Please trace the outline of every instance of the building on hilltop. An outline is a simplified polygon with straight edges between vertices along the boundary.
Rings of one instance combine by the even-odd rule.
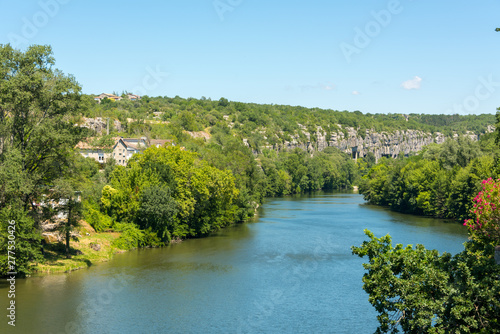
[[[103,93],[98,96],[94,97],[94,100],[97,101],[99,102],[97,103],[101,103],[101,101],[105,98],[106,98],[113,101],[118,101],[122,100],[122,97],[114,95],[114,94]]]
[[[142,98],[138,95],[128,93],[126,96],[129,100],[134,101],[140,100]]]
[[[98,96],[95,96],[94,99],[96,101],[99,103],[105,98],[109,99],[112,101],[119,101],[123,99],[123,97],[112,94],[104,93],[103,93]],[[136,101],[141,99],[141,96],[129,93],[125,95],[127,96],[125,97],[132,101]]]

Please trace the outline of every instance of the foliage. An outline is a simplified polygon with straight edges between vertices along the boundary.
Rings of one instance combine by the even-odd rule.
[[[29,274],[30,261],[38,261],[41,253],[40,223],[51,216],[44,215],[48,210],[42,210],[35,204],[42,202],[44,194],[48,193],[55,180],[65,176],[74,156],[73,148],[86,134],[86,129],[75,126],[80,100],[80,87],[73,77],[65,75],[53,67],[55,63],[50,47],[35,45],[28,47],[24,52],[14,49],[9,45],[0,45],[0,211],[3,215],[3,222],[7,220],[18,219],[16,230],[21,256],[16,256],[16,266],[20,275]],[[6,238],[6,231],[2,229],[0,238]],[[4,266],[0,274],[5,274]]]
[[[393,210],[408,213],[464,220],[467,217],[472,206],[471,200],[481,187],[481,180],[499,175],[495,156],[499,149],[490,150],[494,139],[490,136],[477,143],[465,138],[447,141],[442,145],[429,145],[420,155],[400,160],[393,160],[383,159],[368,171],[361,181],[360,190],[366,200],[373,204],[388,206]]]
[[[84,216],[86,221],[94,228],[96,232],[101,232],[106,230],[112,227],[113,223],[112,218],[105,214],[101,213],[99,209],[95,209],[92,205],[85,201],[84,206]]]
[[[146,188],[141,195],[139,208],[137,216],[138,225],[144,230],[149,228],[153,231],[157,233],[160,238],[164,240],[170,241],[170,234],[169,229],[173,230],[172,226],[173,220],[177,212],[177,202],[172,198],[170,188],[157,186],[151,186],[153,187]]]
[[[157,148],[151,147],[129,161],[127,168],[119,166],[113,171],[111,178],[111,185],[107,185],[103,188],[101,201],[105,212],[112,217],[115,221],[130,224],[137,223],[140,228],[156,234],[164,243],[168,243],[171,238],[200,237],[234,222],[236,209],[234,202],[238,194],[232,174],[228,171],[223,171],[211,166],[204,161],[199,159],[196,154],[171,146]]]
[[[478,143],[473,141],[467,137],[459,137],[455,140],[451,139],[447,139],[440,148],[440,152],[439,159],[441,165],[446,169],[451,169],[455,166],[466,167],[470,161],[478,157],[481,151]]]
[[[40,243],[41,237],[40,232],[36,229],[34,220],[23,208],[21,201],[16,201],[7,206],[3,207],[0,211],[0,273],[3,275],[14,270],[20,277],[29,275],[33,272],[32,264],[43,260],[40,248]],[[8,251],[12,252],[15,264],[14,268],[10,268],[9,255]],[[14,230],[10,228],[14,233],[15,239],[9,237],[9,226],[14,226]]]
[[[115,225],[115,230],[121,232],[120,237],[112,242],[112,246],[116,247],[120,249],[127,250],[144,247],[148,245],[145,242],[145,232],[141,230],[134,224],[129,224],[124,223]]]
[[[362,264],[367,271],[363,277],[364,289],[369,295],[369,300],[379,314],[378,319],[380,324],[376,333],[397,333],[401,330],[406,333],[500,333],[500,327],[500,282],[497,278],[500,273],[500,266],[496,265],[492,257],[493,247],[475,242],[467,242],[464,251],[454,256],[446,253],[440,255],[436,250],[428,250],[422,245],[418,245],[414,248],[410,245],[404,247],[399,243],[393,248],[390,235],[378,239],[369,231],[365,229],[365,233],[370,239],[358,247],[352,247],[353,253],[361,257],[368,256],[368,263]]]

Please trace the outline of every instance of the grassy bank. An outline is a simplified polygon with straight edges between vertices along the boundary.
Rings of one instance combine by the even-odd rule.
[[[55,273],[69,272],[80,269],[89,267],[95,264],[105,262],[111,259],[114,254],[126,251],[112,245],[113,241],[117,239],[121,234],[117,232],[110,232],[94,233],[88,235],[84,232],[78,241],[71,241],[70,245],[71,251],[71,258],[66,258],[65,248],[63,243],[53,243],[45,245],[44,250],[45,263],[39,263],[34,266],[33,276],[37,276]]]

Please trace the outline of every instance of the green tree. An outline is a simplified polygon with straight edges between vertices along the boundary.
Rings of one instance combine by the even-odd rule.
[[[0,46],[0,172],[0,209],[5,214],[11,214],[16,217],[21,217],[18,223],[27,225],[18,227],[18,231],[23,231],[24,240],[31,243],[30,249],[32,253],[24,258],[18,259],[18,267],[28,268],[28,262],[39,258],[41,250],[38,229],[41,221],[48,218],[37,206],[56,180],[66,172],[74,154],[72,149],[84,135],[86,130],[75,126],[75,117],[80,105],[80,87],[73,77],[65,75],[53,67],[55,63],[50,46],[31,45],[25,52],[13,49],[9,44]],[[30,272],[17,271],[23,275]]]
[[[369,295],[369,300],[379,314],[378,319],[380,324],[376,333],[396,333],[401,330],[406,333],[500,333],[500,267],[494,259],[495,245],[500,244],[500,218],[497,207],[500,200],[499,182],[490,178],[482,182],[483,188],[475,198],[470,214],[473,218],[465,221],[470,233],[470,241],[465,244],[465,250],[454,256],[447,253],[440,254],[435,250],[428,250],[422,245],[404,247],[399,243],[393,248],[389,234],[379,239],[370,231],[364,230],[370,241],[364,241],[360,247],[352,246],[353,254],[363,257],[368,257],[368,263],[362,264],[367,271],[363,278],[363,288]]]
[[[41,234],[35,225],[34,219],[24,209],[21,201],[11,201],[8,206],[5,206],[0,209],[0,276],[6,275],[7,272],[17,272],[19,276],[24,276],[29,275],[32,271],[32,264],[43,260],[40,248],[40,244]],[[15,265],[11,268],[9,261],[8,251],[13,252],[15,259]],[[14,236],[9,238],[11,234],[8,232],[12,232]]]
[[[124,223],[137,223],[142,229],[149,230],[166,242],[172,238],[181,238],[202,236],[226,226],[235,221],[237,206],[237,200],[239,193],[235,186],[235,181],[230,171],[224,171],[210,165],[205,161],[200,159],[196,153],[186,151],[174,146],[167,147],[150,147],[141,154],[133,157],[129,162],[126,168],[122,166],[116,167],[112,174],[111,185],[103,186],[101,201],[105,212],[117,222]]]
[[[229,101],[226,98],[222,97],[221,97],[218,102],[218,105],[222,107],[226,107],[229,105]]]
[[[352,247],[353,253],[361,257],[368,257],[368,263],[362,264],[367,271],[363,278],[363,288],[369,295],[369,300],[379,314],[378,319],[380,325],[375,333],[397,333],[401,330],[405,333],[500,333],[500,282],[498,278],[500,266],[496,265],[493,256],[494,248],[490,245],[474,242],[467,242],[464,251],[454,256],[447,253],[440,254],[435,250],[428,250],[422,245],[418,245],[414,248],[410,245],[404,247],[400,243],[393,247],[389,235],[377,239],[370,231],[364,230],[370,241],[364,241],[360,247]]]
[[[360,190],[365,200],[373,204],[382,205],[388,205],[389,201],[388,184],[389,184],[388,175],[389,168],[386,164],[382,162],[373,167],[364,178],[360,186]]]
[[[77,237],[71,235],[79,225],[79,220],[82,218],[83,208],[80,196],[81,192],[77,190],[77,187],[73,180],[63,179],[56,180],[56,181],[50,197],[54,204],[54,215],[52,216],[56,221],[61,220],[59,227],[59,229],[65,237],[65,247],[66,257],[70,259],[70,241],[72,237],[77,242],[78,241]]]
[[[200,130],[200,126],[198,125],[196,120],[195,117],[192,112],[186,111],[184,111],[179,114],[178,119],[180,125],[184,130],[191,131],[196,131]]]
[[[170,242],[171,238],[170,230],[171,231],[175,230],[174,222],[174,218],[177,213],[177,204],[171,195],[171,190],[167,187],[163,187],[156,185],[144,190],[140,198],[139,208],[137,214],[137,222],[141,229],[150,229],[154,232],[166,243]]]

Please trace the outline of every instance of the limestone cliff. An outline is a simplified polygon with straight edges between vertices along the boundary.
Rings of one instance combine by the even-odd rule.
[[[398,130],[392,133],[386,132],[376,132],[373,130],[367,130],[362,135],[355,128],[338,126],[340,131],[332,132],[327,139],[327,133],[319,125],[316,132],[312,135],[301,126],[302,136],[296,134],[291,136],[292,139],[279,144],[262,146],[261,149],[265,148],[279,150],[290,150],[297,148],[309,151],[322,151],[328,147],[335,147],[348,154],[352,154],[353,158],[366,156],[367,152],[372,152],[377,160],[384,156],[391,157],[396,157],[401,154],[408,155],[413,152],[418,152],[425,146],[432,143],[443,143],[447,137],[440,132],[428,133],[417,130]],[[471,132],[465,134],[473,140],[478,140],[478,135]],[[488,127],[487,133],[494,131],[494,127]],[[302,141],[300,137],[308,139]],[[459,136],[455,134],[454,137]]]

